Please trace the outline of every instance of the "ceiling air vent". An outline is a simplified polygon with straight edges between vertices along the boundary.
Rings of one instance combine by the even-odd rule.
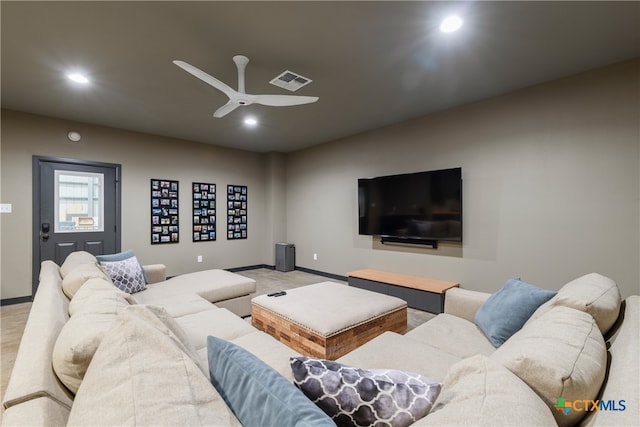
[[[282,73],[269,82],[274,85],[288,90],[293,92],[310,83],[312,80],[295,73],[288,70]]]

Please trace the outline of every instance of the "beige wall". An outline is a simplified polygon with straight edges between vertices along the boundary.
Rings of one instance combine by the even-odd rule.
[[[626,295],[639,292],[640,236],[640,149],[639,61],[634,61],[529,88],[504,96],[473,104],[293,153],[287,156],[287,239],[297,245],[297,266],[343,275],[355,269],[374,268],[458,281],[466,288],[495,291],[510,277],[521,276],[523,280],[554,290],[569,280],[586,273],[596,271],[614,278]],[[379,245],[373,238],[357,235],[357,178],[397,173],[463,167],[464,243],[460,248],[448,246],[438,250],[411,250]]]
[[[270,153],[266,155],[266,167],[265,214],[267,219],[266,230],[266,238],[268,247],[266,264],[271,265],[275,265],[275,243],[286,241],[286,187],[285,164],[286,158],[283,153]]]
[[[12,203],[12,214],[2,214],[2,244],[1,299],[31,295],[32,221],[31,183],[32,155],[53,156],[122,164],[122,249],[133,249],[142,263],[166,263],[170,275],[210,268],[227,268],[267,263],[273,264],[271,235],[267,231],[275,220],[264,214],[267,206],[266,191],[271,178],[266,176],[265,155],[90,125],[2,110],[1,192],[2,203]],[[180,242],[176,244],[150,245],[150,178],[180,180]],[[217,183],[219,199],[217,218],[217,242],[193,243],[190,232],[191,222],[191,185],[193,181]],[[227,184],[247,185],[249,194],[248,207],[248,240],[227,241],[225,233],[226,213],[224,200]],[[81,142],[73,143],[66,138],[69,130],[78,130],[82,136]],[[203,263],[197,263],[197,255],[203,255]]]
[[[640,269],[640,61],[633,61],[561,80],[289,154],[259,154],[2,110],[0,202],[13,204],[13,213],[0,215],[1,299],[31,295],[31,155],[66,157],[123,164],[123,200],[122,249],[133,248],[143,263],[166,263],[170,275],[210,268],[226,268],[259,264],[274,264],[274,243],[284,241],[296,244],[296,265],[339,275],[361,268],[374,268],[460,281],[464,288],[495,291],[509,278],[517,276],[551,290],[584,273],[596,271],[616,279],[625,295],[639,293]],[[462,166],[464,185],[464,244],[442,245],[438,250],[410,249],[381,245],[374,238],[357,235],[357,178]],[[227,241],[222,232],[227,217],[224,208],[218,210],[218,240],[214,243],[192,243],[189,230],[191,224],[189,186],[192,181],[216,182],[222,195],[226,184],[244,184],[249,186],[249,240]],[[181,243],[173,245],[149,245],[149,181],[150,177],[180,180]],[[65,136],[72,128],[84,135],[80,143],[71,143]],[[197,264],[196,256],[203,255],[204,263]]]

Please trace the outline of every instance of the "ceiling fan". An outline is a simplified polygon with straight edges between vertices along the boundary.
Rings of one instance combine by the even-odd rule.
[[[217,118],[223,117],[240,106],[250,105],[254,103],[269,106],[289,106],[305,104],[316,102],[319,98],[311,96],[281,95],[261,95],[247,94],[245,91],[245,69],[250,60],[244,55],[237,55],[232,58],[236,65],[238,72],[238,89],[237,91],[221,81],[201,70],[183,61],[175,60],[172,62],[189,73],[219,90],[225,94],[230,99],[227,103],[215,111],[213,116]]]

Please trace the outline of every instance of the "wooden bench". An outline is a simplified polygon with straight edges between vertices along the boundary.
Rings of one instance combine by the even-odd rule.
[[[459,286],[459,283],[435,279],[369,269],[364,269],[348,273],[348,285],[377,292],[397,297],[406,300],[409,307],[434,313],[441,313],[444,309],[444,300],[446,291],[451,288]]]

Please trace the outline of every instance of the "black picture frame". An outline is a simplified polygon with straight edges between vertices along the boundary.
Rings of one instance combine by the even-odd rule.
[[[227,185],[227,240],[232,240],[247,239],[248,235],[248,222],[247,218],[248,190],[247,186],[241,185]]]
[[[179,182],[174,180],[162,179],[150,179],[151,209],[151,244],[162,244],[179,243]]]
[[[193,210],[192,221],[192,236],[193,242],[198,242],[215,241],[217,236],[216,233],[216,184],[212,183],[192,182],[192,206]]]

